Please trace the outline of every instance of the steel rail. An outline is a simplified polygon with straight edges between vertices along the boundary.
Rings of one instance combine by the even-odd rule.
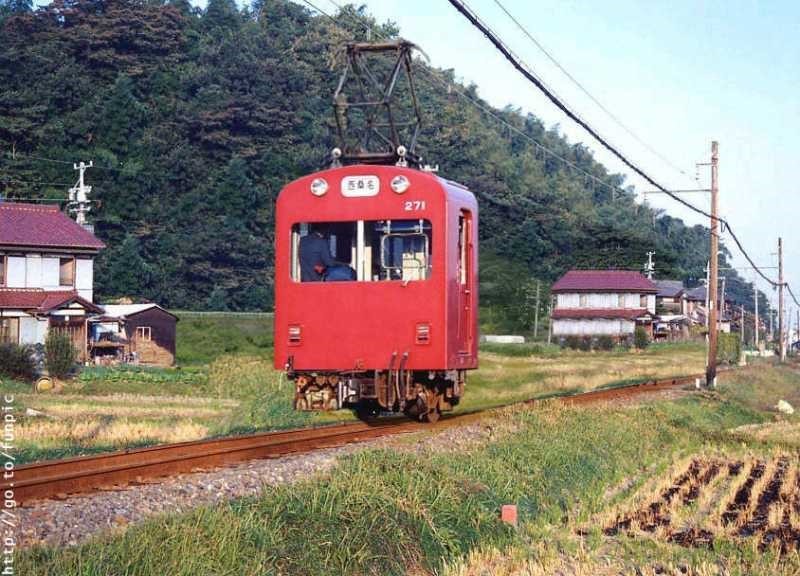
[[[488,411],[516,405],[531,405],[552,400],[574,406],[635,396],[693,383],[703,374],[642,382],[631,385],[602,389],[566,396],[533,399],[464,413],[449,415],[433,425],[420,423],[403,418],[390,418],[367,422],[360,422],[168,444],[110,453],[39,462],[16,467],[11,478],[0,481],[0,493],[11,489],[18,506],[42,499],[63,498],[67,495],[143,483],[155,478],[220,467],[243,461],[277,457],[293,453],[302,453],[395,434],[433,430],[478,419]]]

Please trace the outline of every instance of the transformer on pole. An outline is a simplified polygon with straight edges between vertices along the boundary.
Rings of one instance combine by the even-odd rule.
[[[85,185],[84,175],[87,168],[93,167],[93,160],[87,164],[82,161],[73,165],[74,169],[79,171],[79,179],[75,186],[69,189],[69,199],[68,208],[69,212],[74,213],[76,222],[83,227],[91,229],[91,225],[88,224],[87,215],[91,210],[90,202],[88,197],[93,187]]]

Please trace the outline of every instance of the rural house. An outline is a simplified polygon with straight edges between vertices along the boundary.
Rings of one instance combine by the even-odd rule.
[[[656,311],[659,313],[677,315],[685,313],[684,307],[685,293],[685,289],[683,283],[678,280],[655,280],[654,282],[658,290],[656,297]]]
[[[91,355],[95,362],[116,361],[121,357],[126,361],[142,364],[164,366],[171,366],[175,364],[177,317],[163,308],[153,303],[143,304],[104,305],[102,315],[90,319],[92,325],[90,344]]]
[[[552,330],[555,337],[608,335],[616,339],[632,336],[637,325],[645,326],[652,337],[652,321],[655,314],[655,300],[658,289],[655,284],[636,271],[597,270],[570,270],[551,287],[556,302],[552,314]]]
[[[69,218],[56,206],[6,202],[0,204],[0,343],[31,344],[43,343],[49,330],[54,329],[70,334],[81,358],[86,359],[87,316],[103,311],[93,303],[93,260],[104,245],[94,234]]]
[[[693,324],[705,326],[707,324],[708,308],[706,288],[703,284],[686,292],[686,314]],[[731,312],[731,305],[730,301],[726,299],[723,304],[718,316],[719,330],[726,333],[730,333],[733,318]]]
[[[656,317],[653,324],[653,340],[666,340],[671,341],[688,339],[690,335],[689,329],[690,319],[685,315],[686,305],[685,287],[680,280],[654,280],[655,284],[658,289],[656,296]]]

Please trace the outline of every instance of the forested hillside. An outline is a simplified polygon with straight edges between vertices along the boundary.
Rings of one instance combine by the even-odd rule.
[[[128,295],[155,300],[169,307],[204,309],[269,309],[272,299],[274,200],[283,184],[318,167],[333,145],[331,99],[341,65],[341,46],[349,37],[398,35],[392,24],[378,24],[364,11],[348,7],[338,18],[345,30],[287,0],[256,0],[247,10],[237,10],[234,0],[210,0],[204,12],[184,1],[58,0],[33,12],[25,0],[4,0],[0,14],[0,191],[9,199],[63,198],[74,177],[72,161],[92,159],[97,167],[86,173],[97,203],[92,214],[98,234],[109,246],[98,263],[96,281],[99,298]],[[484,302],[507,306],[539,279],[546,284],[570,267],[641,268],[647,250],[656,250],[659,276],[698,282],[707,260],[708,233],[635,202],[632,190],[614,193],[540,152],[425,74],[417,75],[426,124],[420,144],[423,155],[449,178],[463,182],[476,192],[480,199]],[[582,144],[573,144],[535,118],[507,109],[495,111],[521,130],[604,181],[623,187],[623,178],[607,172]],[[728,293],[753,301],[748,286],[729,281]],[[452,84],[455,71],[435,70],[436,76]],[[476,86],[461,87],[478,98]]]

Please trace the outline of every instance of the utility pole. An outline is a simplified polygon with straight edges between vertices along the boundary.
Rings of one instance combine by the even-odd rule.
[[[653,279],[654,271],[653,255],[657,254],[653,251],[648,251],[647,254],[648,258],[648,262],[645,266],[645,271],[648,279],[651,280]]]
[[[798,308],[797,312],[796,327],[795,342],[800,342],[800,308]],[[796,354],[800,355],[800,348],[799,347]]]
[[[740,308],[740,341],[742,350],[744,349],[744,345],[745,341],[744,337],[745,317],[745,312],[744,305],[741,305]]]
[[[709,308],[710,280],[710,259],[705,267],[706,277],[706,292],[705,305],[706,309],[705,320],[705,325],[707,334],[706,339],[708,340],[709,317],[710,313]]]
[[[754,346],[756,350],[758,350],[759,344],[759,303],[758,292],[755,279],[753,283],[754,299],[754,309],[755,313],[754,322]]]
[[[708,356],[707,362],[706,381],[706,387],[716,387],[718,337],[717,312],[717,301],[719,237],[718,204],[718,141],[712,141],[711,170],[711,223],[709,281],[707,292],[709,299],[708,311],[709,321]]]
[[[782,238],[778,237],[779,279],[779,316],[778,323],[779,343],[780,361],[784,363],[786,356],[786,349],[784,332],[785,326],[785,322],[784,315],[785,311],[784,300],[784,287],[783,264]]]
[[[771,343],[774,341],[774,309],[771,308],[771,303],[770,301],[769,318],[769,331],[768,342]]]
[[[538,338],[539,313],[540,299],[540,280],[537,280],[536,291],[535,309],[534,328],[534,339]]]
[[[80,225],[84,227],[88,227],[88,222],[86,216],[91,210],[88,196],[91,192],[92,186],[85,186],[84,177],[85,169],[93,167],[93,160],[87,164],[82,161],[77,164],[73,164],[73,168],[79,171],[79,179],[75,186],[69,189],[69,210],[76,214],[75,220]]]

